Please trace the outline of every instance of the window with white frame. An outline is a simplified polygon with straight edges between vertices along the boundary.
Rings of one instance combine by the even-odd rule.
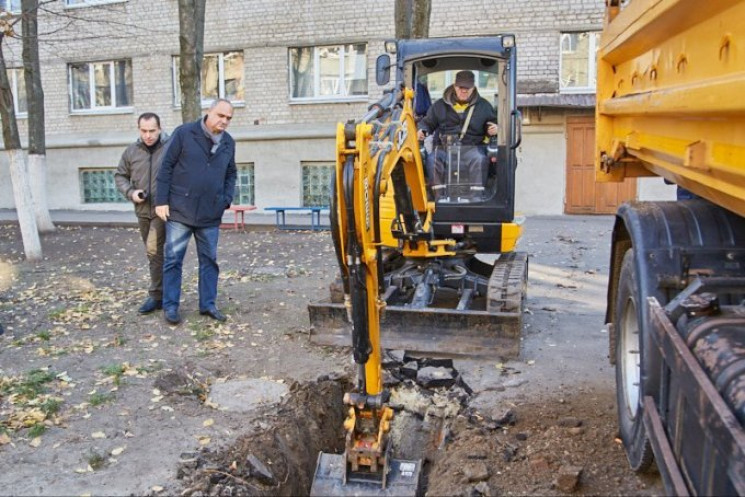
[[[297,101],[326,99],[343,100],[366,99],[368,90],[366,43],[340,45],[290,48],[289,53],[290,77],[290,96],[292,100]]]
[[[21,68],[8,68],[7,73],[11,89],[16,117],[27,117],[28,109],[24,78],[24,70]]]
[[[566,93],[595,92],[596,86],[596,55],[598,36],[598,32],[583,32],[579,33],[562,33],[560,41],[561,54],[560,63],[560,91]]]
[[[116,3],[121,3],[129,0],[65,0],[65,7],[83,7],[99,5],[103,4]]]
[[[68,65],[71,112],[100,112],[130,109],[133,103],[133,88],[131,59],[97,62],[72,63]]]
[[[218,98],[223,98],[235,103],[244,103],[244,59],[242,50],[229,52],[204,54],[201,73],[201,93],[202,105],[206,106]],[[179,107],[181,103],[181,92],[179,72],[180,68],[180,58],[177,56],[173,58],[172,73],[174,96],[174,106]]]
[[[21,12],[21,0],[0,0],[0,10],[13,13],[13,14],[17,14]]]

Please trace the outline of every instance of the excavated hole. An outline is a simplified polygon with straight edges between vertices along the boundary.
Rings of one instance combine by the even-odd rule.
[[[344,444],[343,420],[347,411],[342,404],[342,395],[352,387],[350,378],[334,378],[293,385],[281,405],[252,415],[253,424],[248,431],[229,447],[215,451],[205,448],[197,452],[183,455],[178,476],[182,484],[173,493],[184,496],[267,496],[288,495],[297,496],[309,494],[319,451],[341,454]],[[391,392],[390,405],[396,412],[390,433],[394,458],[419,460],[423,461],[421,489],[423,495],[428,485],[427,479],[431,463],[445,444],[455,419],[484,422],[484,418],[467,406],[472,392],[462,380],[449,359],[413,358],[401,352],[387,352],[384,364],[384,379]]]

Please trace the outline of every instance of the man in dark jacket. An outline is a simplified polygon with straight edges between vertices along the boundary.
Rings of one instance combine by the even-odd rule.
[[[225,131],[233,115],[233,106],[228,100],[218,99],[211,106],[204,117],[197,121],[179,126],[173,133],[157,178],[156,214],[166,222],[166,237],[163,279],[163,306],[165,319],[172,324],[178,324],[181,320],[179,313],[183,258],[191,235],[195,238],[199,263],[199,313],[220,321],[226,321],[226,316],[216,308],[218,274],[217,251],[219,228],[224,211],[232,202],[237,173],[235,162],[235,143],[231,136]]]
[[[153,202],[156,190],[156,179],[168,138],[166,134],[162,133],[159,116],[155,113],[145,112],[138,117],[139,140],[127,147],[122,156],[115,174],[116,187],[126,198],[134,203],[140,233],[145,246],[149,263],[150,279],[148,297],[137,311],[142,314],[146,314],[162,307],[163,248],[165,239],[165,223],[156,215]]]
[[[480,96],[475,86],[475,77],[472,71],[461,71],[456,74],[455,83],[445,90],[442,98],[436,101],[429,109],[426,115],[417,125],[419,140],[424,140],[426,134],[436,133],[434,149],[427,162],[429,181],[437,198],[446,184],[458,183],[478,192],[483,191],[483,169],[486,158],[484,147],[484,137],[497,135],[496,113],[492,105]],[[446,171],[448,162],[456,170]],[[481,194],[473,194],[471,200],[477,199]]]

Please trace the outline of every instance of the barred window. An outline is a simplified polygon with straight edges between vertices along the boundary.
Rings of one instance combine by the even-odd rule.
[[[335,165],[331,163],[302,162],[302,187],[303,193],[302,206],[307,207],[315,206],[328,207],[330,203],[331,185],[330,183]]]
[[[241,164],[237,164],[237,177],[233,201],[232,205],[254,205],[255,201],[254,190],[254,163],[243,163]]]
[[[115,172],[115,168],[93,168],[79,170],[81,198],[82,203],[126,203],[127,201],[116,188],[114,176]]]

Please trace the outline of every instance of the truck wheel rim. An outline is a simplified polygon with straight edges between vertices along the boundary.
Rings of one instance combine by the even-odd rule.
[[[628,299],[626,303],[622,324],[620,345],[622,354],[621,363],[623,370],[623,382],[626,405],[630,416],[633,420],[636,416],[639,404],[640,390],[640,377],[639,328],[637,318],[636,306],[633,299]]]

